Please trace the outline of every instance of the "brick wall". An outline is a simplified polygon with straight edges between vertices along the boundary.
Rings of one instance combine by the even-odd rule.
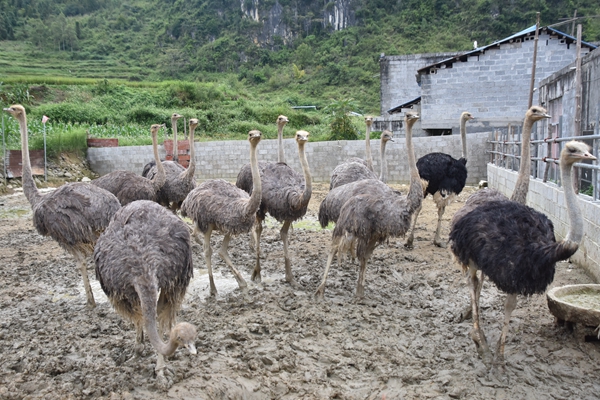
[[[579,202],[584,218],[584,237],[578,250],[572,258],[576,263],[585,269],[595,282],[600,282],[600,204],[591,201],[589,196],[579,195]],[[560,240],[566,236],[569,222],[563,192],[557,185],[548,182],[544,183],[538,179],[532,179],[526,204],[547,215],[553,222],[557,239]],[[511,195],[517,180],[517,173],[488,163],[487,170],[489,186],[498,189],[507,196]]]
[[[474,114],[478,120],[471,124],[472,128],[487,130],[491,127],[505,126],[509,123],[520,123],[527,108],[530,84],[534,41],[534,39],[502,44],[498,47],[488,49],[480,54],[469,57],[467,61],[453,63],[451,68],[441,68],[434,73],[421,75],[422,102],[421,107],[421,121],[423,129],[441,129],[455,126],[461,112],[467,110]],[[556,37],[544,33],[539,36],[535,88],[543,79],[574,61],[576,56],[576,45],[568,46]],[[538,93],[534,93],[534,105],[539,103]],[[581,54],[585,54],[590,50],[584,46]]]
[[[197,164],[196,175],[199,180],[218,178],[234,181],[241,167],[249,161],[249,145],[247,141],[215,141],[211,142],[196,142],[195,146]],[[340,141],[307,143],[306,148],[307,157],[314,182],[328,182],[332,171],[338,164],[350,157],[364,157],[364,141]],[[108,148],[89,148],[87,157],[93,171],[101,175],[120,169],[128,170],[141,174],[144,165],[153,158],[151,146],[129,146]],[[486,141],[489,137],[489,133],[468,134],[468,184],[475,184],[486,177]],[[392,183],[405,183],[409,181],[407,159],[405,151],[405,138],[396,138],[394,143],[389,142],[386,149],[386,157],[388,161],[388,180]],[[431,152],[441,151],[458,158],[461,152],[460,135],[413,138],[417,158]],[[277,161],[277,140],[262,140],[258,147],[258,161]],[[301,172],[296,145],[294,139],[284,139],[286,158],[289,165],[294,169]],[[371,144],[375,170],[379,175],[380,167],[379,140],[372,140]],[[163,146],[159,146],[159,153],[163,159],[165,155]]]

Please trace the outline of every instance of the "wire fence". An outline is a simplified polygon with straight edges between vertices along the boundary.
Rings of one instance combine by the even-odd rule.
[[[532,166],[530,175],[545,182],[551,182],[561,185],[559,163],[560,154],[565,142],[572,140],[583,141],[591,147],[593,155],[599,156],[600,137],[599,124],[599,118],[597,117],[594,130],[583,130],[580,136],[561,136],[563,121],[563,116],[557,118],[556,122],[546,120],[537,122],[532,130],[531,151]],[[491,149],[486,152],[490,155],[490,162],[495,165],[515,171],[519,170],[521,155],[521,136],[522,126],[509,126],[494,130],[492,140],[488,141]],[[598,201],[600,194],[599,165],[594,165],[590,160],[583,163],[575,163],[574,180],[577,192],[592,197],[593,201]]]

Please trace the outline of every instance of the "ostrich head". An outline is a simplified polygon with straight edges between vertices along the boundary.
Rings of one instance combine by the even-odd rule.
[[[181,115],[177,113],[173,113],[171,117],[172,122],[173,121],[177,121],[178,119],[182,118],[182,115]]]
[[[199,123],[199,120],[195,118],[193,118],[189,120],[189,125],[190,129],[197,127]]]
[[[561,162],[565,163],[568,165],[584,160],[594,160],[598,159],[589,152],[589,146],[583,142],[575,141],[570,141],[566,143],[564,148],[561,152]]]
[[[390,141],[394,142],[393,138],[393,134],[392,132],[388,130],[384,130],[382,133],[381,137],[381,141],[385,142]]]
[[[160,128],[162,128],[166,126],[163,124],[154,124],[152,125],[151,126],[151,133],[153,136],[157,134]]]
[[[171,331],[170,336],[171,341],[176,342],[178,346],[187,348],[190,353],[194,355],[198,353],[195,346],[195,341],[197,334],[195,326],[189,323],[181,322],[176,325]]]
[[[301,143],[305,143],[308,141],[309,133],[309,132],[301,130],[300,130],[296,132],[296,140],[299,144]]]
[[[408,126],[412,127],[416,121],[420,118],[419,114],[415,111],[407,111],[405,114],[405,121]]]
[[[533,122],[546,118],[551,118],[551,117],[547,112],[545,108],[538,106],[532,106],[526,113],[525,119],[529,119]]]
[[[14,117],[17,119],[22,119],[26,114],[25,108],[21,105],[13,105],[7,108],[3,108],[3,110],[9,113]]]
[[[277,119],[277,125],[280,127],[284,127],[289,121],[288,117],[287,117],[283,115],[279,115]]]
[[[469,112],[466,112],[466,111],[461,114],[461,120],[466,121],[471,120],[476,118]]]
[[[365,116],[365,122],[367,126],[371,126],[373,122],[373,117],[371,116]]]
[[[249,140],[251,144],[257,145],[260,142],[262,134],[259,130],[250,130],[248,134],[248,140]]]

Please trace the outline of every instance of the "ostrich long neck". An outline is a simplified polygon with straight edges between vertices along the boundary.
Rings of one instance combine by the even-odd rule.
[[[367,168],[368,166],[369,170],[373,171],[373,162],[370,143],[370,137],[371,127],[368,123],[367,126],[365,136],[365,140],[366,156]]]
[[[461,118],[460,127],[460,132],[462,148],[462,153],[461,157],[465,159],[467,159],[467,141],[466,128],[466,124],[467,120],[465,118]]]
[[[177,119],[173,118],[172,120],[173,140],[173,160],[174,162],[178,162],[178,150],[177,125]]]
[[[278,162],[283,163],[285,163],[285,156],[283,144],[283,127],[285,127],[281,124],[279,125],[278,126]]]
[[[153,151],[157,169],[157,174],[153,177],[152,182],[155,191],[158,191],[164,184],[166,180],[166,176],[164,168],[158,152],[157,133],[154,131],[152,134]]]
[[[246,215],[255,214],[260,204],[262,195],[262,186],[256,153],[257,143],[250,142],[250,161],[253,187],[251,195],[246,207]]]
[[[564,165],[567,163],[561,163],[561,173],[562,185],[564,189],[564,193],[570,224],[569,230],[564,241],[569,241],[578,244],[580,243],[583,236],[583,227],[584,221],[578,203],[577,196],[575,193],[572,178],[572,164]]]
[[[387,141],[383,140],[382,139],[380,144],[381,160],[381,167],[380,180],[385,183],[387,182],[387,173],[388,173],[386,160],[385,157],[385,152]]]
[[[190,162],[188,167],[186,171],[184,171],[184,179],[191,180],[195,179],[195,169],[196,165],[195,156],[195,152],[194,137],[196,126],[191,126],[189,133],[189,139],[188,137],[190,148]]]
[[[530,154],[530,146],[531,132],[534,121],[528,117],[524,120],[522,135],[522,141],[520,165],[517,182],[513,193],[510,199],[521,204],[525,204],[530,182],[531,165]]]
[[[309,166],[307,160],[305,150],[305,142],[299,142],[298,147],[299,157],[304,176],[305,182],[305,187],[301,197],[299,206],[302,207],[307,204],[310,200],[312,193],[312,179]]]
[[[165,356],[170,356],[177,350],[178,346],[177,342],[171,338],[167,344],[162,341],[158,332],[156,320],[157,316],[156,306],[158,297],[156,288],[157,284],[154,284],[150,287],[146,285],[141,285],[135,284],[134,287],[141,301],[141,305],[144,323],[149,340],[157,352]]]
[[[408,157],[408,163],[410,175],[410,180],[409,193],[407,194],[407,198],[409,209],[409,213],[411,214],[422,205],[423,193],[423,188],[416,164],[416,160],[412,140],[412,126],[415,121],[407,122],[406,137],[406,145]]]
[[[24,193],[33,208],[42,198],[42,197],[36,186],[32,173],[28,147],[28,141],[27,122],[26,115],[22,114],[18,120],[19,121],[21,137],[22,155],[22,184]]]

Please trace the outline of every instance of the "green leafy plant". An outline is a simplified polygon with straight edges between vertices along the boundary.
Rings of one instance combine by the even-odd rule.
[[[357,109],[357,104],[353,99],[349,98],[350,99],[336,100],[334,101],[327,106],[325,110],[331,113],[331,120],[330,125],[331,133],[328,139],[331,140],[354,140],[358,139],[358,131],[352,120],[350,113]]]

